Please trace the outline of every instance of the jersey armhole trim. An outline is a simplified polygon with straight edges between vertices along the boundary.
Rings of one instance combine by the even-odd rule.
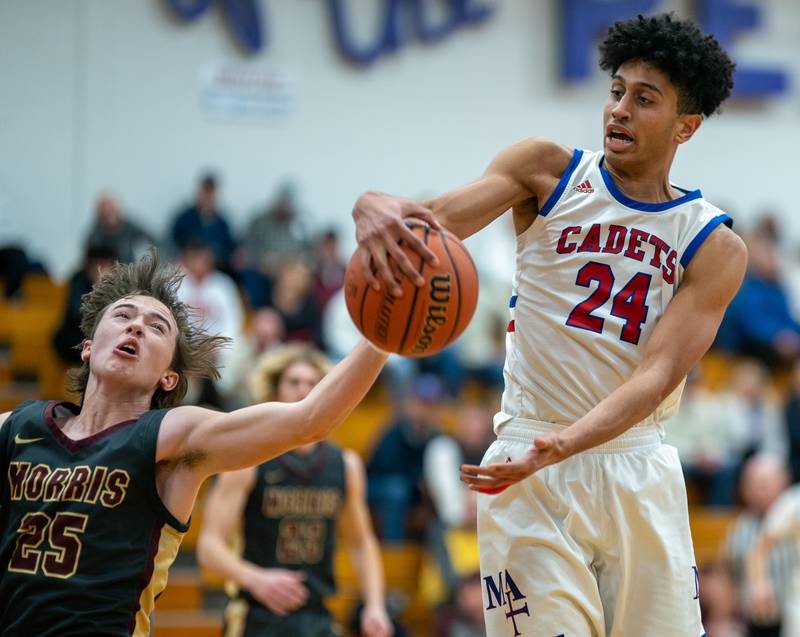
[[[153,507],[153,511],[162,522],[181,534],[185,533],[189,530],[192,519],[191,514],[186,523],[180,522],[165,505],[158,491],[156,480],[156,474],[157,464],[155,460],[157,453],[158,437],[161,424],[164,416],[169,410],[169,408],[147,412],[146,417],[150,418],[148,425],[155,430],[151,434],[153,442],[152,444],[153,460],[151,475],[151,479],[149,487],[151,503]]]
[[[734,225],[731,217],[726,214],[720,214],[711,219],[697,234],[688,245],[680,260],[681,266],[685,269],[699,248],[709,235],[715,230],[717,226],[723,223],[730,228]]]
[[[546,217],[561,197],[570,179],[583,155],[583,150],[579,149],[575,149],[571,160],[553,192],[539,211],[539,216]]]

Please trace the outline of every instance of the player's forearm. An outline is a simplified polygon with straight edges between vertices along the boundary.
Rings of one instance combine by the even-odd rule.
[[[602,401],[587,414],[561,433],[559,437],[567,455],[585,451],[617,437],[650,415],[679,383],[681,377],[674,377],[654,367],[636,373],[626,382]]]
[[[198,540],[197,551],[198,562],[203,568],[214,572],[227,580],[233,581],[239,588],[244,588],[251,565],[230,549],[224,540],[214,535],[202,534]]]
[[[377,350],[363,339],[346,358],[339,363],[319,382],[308,396],[301,403],[304,416],[303,427],[305,436],[310,442],[322,440],[345,420],[353,410],[363,399],[376,380],[384,365],[388,355]]]
[[[385,602],[384,577],[380,551],[377,541],[373,538],[368,538],[350,547],[349,554],[359,578],[359,584],[362,597],[366,606],[375,605],[384,606]]]

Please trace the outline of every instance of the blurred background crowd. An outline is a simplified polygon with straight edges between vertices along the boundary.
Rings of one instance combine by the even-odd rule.
[[[347,313],[341,288],[354,237],[349,211],[358,193],[370,187],[423,198],[474,178],[502,146],[534,133],[574,146],[597,148],[607,79],[598,72],[570,84],[561,72],[559,57],[571,48],[591,53],[594,44],[570,31],[564,11],[582,10],[588,18],[617,4],[631,10],[672,10],[696,16],[728,3],[674,0],[492,3],[485,20],[429,38],[420,33],[383,44],[380,61],[343,59],[325,12],[315,4],[258,1],[267,49],[243,54],[222,1],[192,23],[176,17],[171,0],[135,3],[83,0],[47,4],[0,1],[0,122],[0,385],[0,412],[28,398],[67,399],[63,373],[78,360],[80,298],[115,261],[131,262],[152,246],[186,272],[181,294],[212,331],[232,338],[234,344],[222,355],[220,380],[193,384],[186,401],[228,410],[251,403],[248,374],[262,356],[284,343],[306,342],[338,360],[357,342],[358,334]],[[689,376],[679,414],[666,425],[667,442],[678,448],[686,478],[707,637],[800,636],[786,628],[800,599],[800,377],[800,255],[792,167],[800,139],[797,93],[791,83],[785,93],[735,101],[678,153],[673,176],[678,184],[702,188],[708,199],[732,215],[751,253],[747,278],[725,317],[713,350]],[[457,344],[433,358],[416,361],[393,356],[374,390],[333,439],[361,454],[367,469],[369,506],[383,551],[389,606],[398,635],[483,636],[474,497],[457,479],[461,462],[478,463],[493,437],[490,420],[499,403],[514,237],[506,218],[469,241],[482,282],[476,316]],[[194,554],[202,501],[156,612],[153,635],[211,635],[219,632],[222,582],[198,567]],[[738,61],[765,63],[800,77],[800,5],[790,0],[758,3],[762,25],[732,49]],[[353,567],[337,556],[339,590],[330,607],[346,627],[358,602]],[[356,34],[372,33],[382,3],[354,1],[350,17]],[[446,16],[448,3],[432,3],[431,15]]]
[[[264,355],[287,343],[304,343],[321,350],[334,360],[343,356],[359,339],[345,308],[342,291],[346,260],[336,228],[313,229],[297,206],[294,188],[287,184],[250,221],[245,232],[236,237],[219,202],[220,175],[203,174],[185,204],[174,211],[166,237],[135,223],[113,192],[98,194],[93,221],[82,240],[83,262],[65,281],[49,276],[47,262],[28,253],[24,241],[0,245],[0,285],[5,326],[2,347],[4,409],[26,396],[64,397],[63,372],[79,362],[81,296],[117,261],[130,262],[155,246],[162,258],[177,263],[186,275],[180,293],[208,329],[232,338],[232,346],[222,355],[220,380],[192,384],[187,402],[228,410],[252,404],[250,374]],[[685,472],[690,505],[700,523],[699,567],[703,607],[709,636],[778,635],[782,609],[793,601],[792,581],[800,572],[791,523],[772,540],[766,522],[777,505],[800,497],[800,437],[800,262],[782,245],[779,216],[765,213],[742,232],[751,253],[746,281],[726,315],[713,350],[688,378],[679,415],[666,424],[667,442],[678,449]],[[506,309],[483,287],[483,299],[467,335],[436,357],[418,360],[392,357],[378,385],[337,439],[365,456],[368,479],[368,500],[378,536],[386,548],[415,546],[422,554],[411,590],[393,601],[398,622],[412,604],[424,607],[421,621],[440,628],[439,635],[482,635],[481,587],[475,531],[475,498],[458,480],[460,463],[479,463],[492,438],[491,418],[501,393]],[[760,542],[764,544],[769,565],[760,589],[753,591]]]

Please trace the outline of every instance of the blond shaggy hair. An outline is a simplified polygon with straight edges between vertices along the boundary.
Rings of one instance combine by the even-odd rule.
[[[177,326],[176,346],[170,368],[179,374],[179,379],[175,388],[169,392],[157,387],[151,402],[151,409],[170,407],[179,403],[186,394],[188,383],[187,376],[198,378],[219,378],[217,360],[220,349],[228,344],[231,339],[208,334],[202,327],[191,309],[179,300],[176,294],[184,276],[176,265],[160,266],[156,249],[150,249],[142,258],[131,264],[118,263],[96,283],[91,291],[82,297],[81,312],[81,329],[85,339],[91,340],[103,315],[110,305],[122,299],[139,295],[149,296],[164,304],[170,311]],[[84,362],[81,367],[70,370],[68,377],[68,389],[81,396],[82,403],[90,374],[89,362]]]
[[[318,370],[321,376],[325,376],[332,367],[331,361],[319,351],[310,346],[298,344],[291,344],[276,348],[264,353],[258,360],[249,378],[249,389],[251,397],[255,403],[267,402],[276,400],[277,390],[283,376],[287,369],[296,363],[301,362],[306,363]]]

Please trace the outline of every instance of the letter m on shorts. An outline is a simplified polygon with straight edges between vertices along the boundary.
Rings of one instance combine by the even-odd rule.
[[[486,610],[491,610],[497,607],[503,607],[512,600],[517,601],[525,598],[508,571],[504,570],[499,572],[496,579],[491,575],[483,578],[486,590],[487,604]]]

